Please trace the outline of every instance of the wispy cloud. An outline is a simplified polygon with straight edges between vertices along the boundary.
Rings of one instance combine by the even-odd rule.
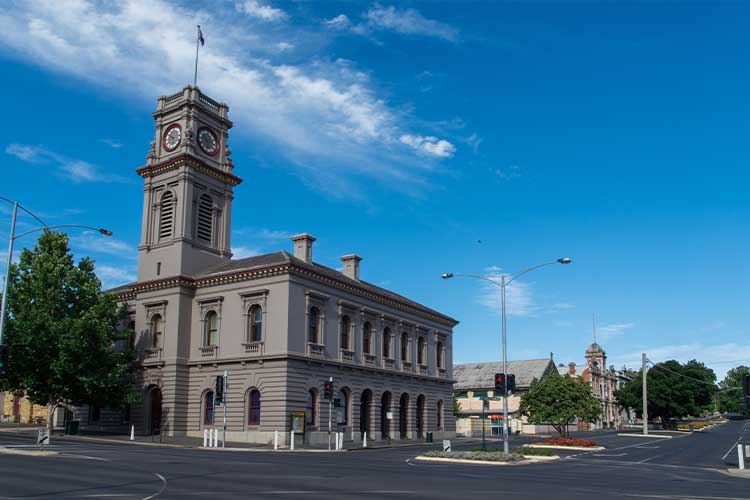
[[[111,138],[102,138],[98,141],[109,146],[114,149],[120,149],[123,145],[122,143]]]
[[[136,281],[136,269],[131,266],[127,267],[122,266],[100,265],[95,265],[95,271],[102,284],[102,288],[105,290]]]
[[[609,324],[602,326],[597,326],[597,335],[601,340],[608,340],[620,336],[625,333],[626,330],[632,329],[636,324],[632,322],[628,322],[626,323],[615,323]]]
[[[253,18],[268,22],[279,21],[286,19],[289,16],[282,10],[254,0],[249,0],[235,4],[238,11],[252,18]]]
[[[432,141],[437,154],[425,155],[399,140],[404,135],[421,136],[414,126],[417,121],[405,106],[391,106],[379,95],[378,86],[370,73],[357,67],[356,62],[322,57],[298,64],[284,64],[272,59],[282,52],[277,44],[298,38],[326,36],[326,30],[311,35],[305,27],[290,25],[282,32],[267,23],[258,24],[250,35],[245,24],[223,4],[216,4],[216,10],[195,9],[184,3],[171,3],[164,0],[125,0],[118,2],[77,1],[65,3],[30,0],[0,12],[4,35],[0,40],[0,51],[59,73],[94,83],[124,97],[153,105],[154,96],[175,92],[191,79],[195,39],[189,28],[200,18],[208,42],[201,49],[200,82],[207,93],[230,103],[237,131],[272,145],[307,182],[329,196],[362,197],[367,190],[358,187],[374,180],[387,188],[417,194],[435,183],[428,175],[438,171],[436,163],[450,156],[442,138]],[[417,15],[416,11],[376,6],[369,12],[368,23],[398,32],[452,37],[452,32]],[[257,1],[238,4],[245,15],[256,15],[263,19],[280,19],[276,8]],[[88,181],[93,178],[91,165],[67,164],[69,176],[75,173]],[[20,155],[34,154],[27,150],[17,150]],[[394,18],[404,14],[406,23]]]
[[[95,253],[110,255],[126,259],[136,259],[138,256],[137,249],[133,246],[125,242],[112,237],[108,237],[92,231],[85,231],[80,234],[71,237],[70,241],[73,248]]]
[[[363,21],[355,23],[344,13],[324,21],[324,25],[331,29],[341,31],[349,31],[359,35],[368,36],[377,31],[388,31],[404,35],[412,35],[439,38],[447,41],[454,42],[458,40],[458,30],[448,24],[427,18],[414,8],[400,8],[393,6],[384,6],[377,4],[362,14]]]
[[[243,246],[235,246],[232,250],[234,259],[241,259],[256,256],[262,253],[258,248]]]
[[[442,140],[432,136],[419,136],[404,134],[399,139],[402,143],[407,145],[421,153],[441,158],[447,158],[453,156],[456,150],[455,146],[446,140]]]
[[[105,172],[97,166],[79,159],[72,159],[37,145],[26,145],[13,143],[7,146],[5,150],[6,154],[13,156],[27,163],[43,165],[49,165],[56,169],[57,173],[63,177],[75,183],[94,182],[106,182],[129,183],[134,181],[126,177]]]
[[[510,180],[515,178],[520,177],[521,173],[520,167],[516,165],[512,165],[502,168],[497,168],[494,172],[497,177],[502,180]]]
[[[641,365],[641,353],[646,352],[648,359],[656,363],[673,359],[683,363],[693,359],[697,359],[713,369],[716,373],[719,380],[723,378],[726,372],[733,367],[741,364],[750,365],[750,343],[745,344],[731,343],[708,344],[700,342],[690,342],[692,343],[676,344],[648,347],[635,351],[611,355],[611,360],[617,366],[625,365],[629,367],[638,369]]]
[[[529,316],[535,313],[539,309],[534,300],[531,287],[528,283],[517,280],[506,287],[506,312],[508,316]],[[483,293],[480,295],[479,302],[495,312],[500,313],[501,303],[501,291],[500,287],[487,283],[483,283]],[[485,275],[499,283],[502,276],[502,268],[495,266],[491,266],[485,270]]]

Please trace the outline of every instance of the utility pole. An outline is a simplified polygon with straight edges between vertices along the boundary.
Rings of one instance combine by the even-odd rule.
[[[501,277],[501,304],[502,338],[502,363],[504,383],[503,398],[503,446],[505,455],[509,455],[508,419],[508,400],[507,381],[508,377],[507,370],[507,357],[506,324],[506,277],[504,273]]]
[[[227,400],[228,378],[228,371],[224,369],[223,384],[223,429],[222,444],[222,448],[225,448],[226,439],[227,421]]]
[[[486,453],[486,448],[485,427],[485,409],[488,402],[485,395],[485,399],[482,400],[482,451]]]
[[[647,398],[647,364],[646,353],[642,353],[642,393],[643,391],[642,406],[643,434],[648,436],[648,421]]]
[[[2,305],[0,309],[0,345],[2,345],[3,339],[4,322],[7,304],[7,299],[9,283],[9,276],[12,259],[13,247],[15,236],[15,229],[17,214],[18,202],[13,202],[13,209],[11,223],[8,252],[6,260],[6,264],[4,285],[2,297]]]

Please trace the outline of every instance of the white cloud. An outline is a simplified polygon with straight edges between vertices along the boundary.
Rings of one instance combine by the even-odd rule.
[[[108,237],[92,231],[85,231],[80,234],[70,237],[70,242],[72,247],[90,252],[115,256],[128,259],[136,259],[138,255],[136,248],[125,242],[112,237]]]
[[[5,148],[6,153],[28,163],[52,165],[60,175],[75,183],[90,182],[110,182],[129,183],[134,181],[126,177],[103,172],[99,167],[78,159],[71,159],[40,146],[23,145],[14,143]]]
[[[288,17],[286,13],[283,10],[266,5],[254,0],[248,0],[244,2],[236,5],[237,10],[252,18],[254,18],[269,22],[283,20]]]
[[[388,188],[417,193],[433,184],[424,176],[433,171],[430,162],[452,155],[453,145],[443,139],[430,140],[419,155],[402,147],[399,139],[415,121],[404,107],[394,108],[378,96],[377,84],[351,61],[318,59],[299,65],[279,64],[272,60],[280,42],[310,34],[290,25],[283,34],[259,24],[250,35],[246,26],[217,4],[217,12],[191,9],[187,4],[175,4],[162,0],[125,0],[118,2],[77,1],[65,3],[30,0],[0,12],[4,35],[0,40],[0,52],[62,74],[97,84],[125,98],[138,100],[151,109],[156,96],[173,93],[192,80],[195,40],[190,29],[199,19],[206,34],[215,33],[201,49],[199,84],[208,95],[230,103],[235,130],[275,149],[308,182],[330,196],[349,197],[363,196],[359,184],[376,180]],[[80,165],[71,165],[68,170],[87,171]]]
[[[102,288],[105,290],[133,282],[137,280],[135,269],[128,267],[105,265],[98,265],[95,267],[95,271],[102,284]]]
[[[340,30],[349,29],[352,25],[350,20],[345,14],[341,14],[333,18],[324,21],[324,25],[331,29],[335,29]]]
[[[535,303],[530,285],[521,281],[516,280],[506,287],[506,314],[509,316],[516,316],[520,317],[533,315],[539,308]],[[483,292],[479,299],[480,303],[499,314],[501,310],[501,288],[486,282],[482,284]],[[491,266],[485,270],[485,275],[499,283],[502,275],[502,269],[496,266]]]
[[[401,34],[416,35],[435,37],[450,41],[456,41],[458,37],[458,31],[454,28],[446,24],[426,18],[416,10],[410,8],[404,9],[400,9],[393,6],[383,7],[385,6],[376,5],[364,14],[369,26],[378,29],[394,31]]]
[[[597,336],[603,340],[607,340],[621,335],[627,330],[632,329],[635,325],[635,323],[629,322],[627,323],[617,323],[609,324],[602,326],[597,326]]]
[[[420,136],[407,134],[403,134],[399,139],[401,143],[405,144],[422,153],[441,158],[449,158],[455,153],[456,149],[454,145],[447,141],[431,136]]]
[[[494,171],[495,175],[499,178],[503,180],[508,180],[516,178],[520,176],[520,167],[516,165],[511,165],[506,168],[499,168]]]
[[[292,50],[295,46],[296,45],[286,42],[282,41],[277,43],[276,46],[278,50],[283,52],[284,51]]]
[[[232,251],[234,259],[241,259],[256,256],[261,254],[261,251],[258,249],[253,247],[239,246],[235,246]]]
[[[109,146],[114,149],[118,149],[122,147],[123,145],[122,143],[111,138],[102,138],[98,141]]]

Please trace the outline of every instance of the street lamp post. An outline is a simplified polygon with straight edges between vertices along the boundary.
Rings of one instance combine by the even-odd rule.
[[[7,301],[10,271],[14,242],[17,239],[34,232],[59,228],[79,228],[93,230],[98,232],[106,236],[112,236],[112,232],[106,229],[91,226],[75,224],[63,224],[50,226],[46,224],[38,217],[25,208],[16,201],[10,200],[0,195],[0,199],[13,204],[13,208],[8,247],[8,253],[6,259],[6,267],[2,300],[0,308],[0,346],[3,342],[4,325]],[[15,229],[17,214],[19,208],[23,210],[42,224],[42,227],[32,229],[17,235],[15,233]]]
[[[507,277],[505,274],[501,275],[501,279],[500,283],[489,277],[481,275],[445,273],[441,277],[445,279],[456,277],[465,277],[481,279],[489,282],[501,288],[501,320],[502,342],[502,361],[503,379],[507,385],[507,352],[506,329],[506,288],[515,280],[522,275],[528,272],[541,267],[554,264],[570,264],[573,260],[569,258],[560,258],[553,261],[547,262],[530,267]],[[508,402],[507,388],[503,395],[503,429],[504,451],[505,456],[509,454]]]

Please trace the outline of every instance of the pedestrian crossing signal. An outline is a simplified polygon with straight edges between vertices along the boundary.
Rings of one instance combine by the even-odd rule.
[[[215,404],[219,405],[223,403],[224,397],[224,377],[220,375],[216,376],[215,395]]]
[[[324,399],[328,400],[332,400],[333,398],[333,382],[331,381],[326,381],[324,384]]]

